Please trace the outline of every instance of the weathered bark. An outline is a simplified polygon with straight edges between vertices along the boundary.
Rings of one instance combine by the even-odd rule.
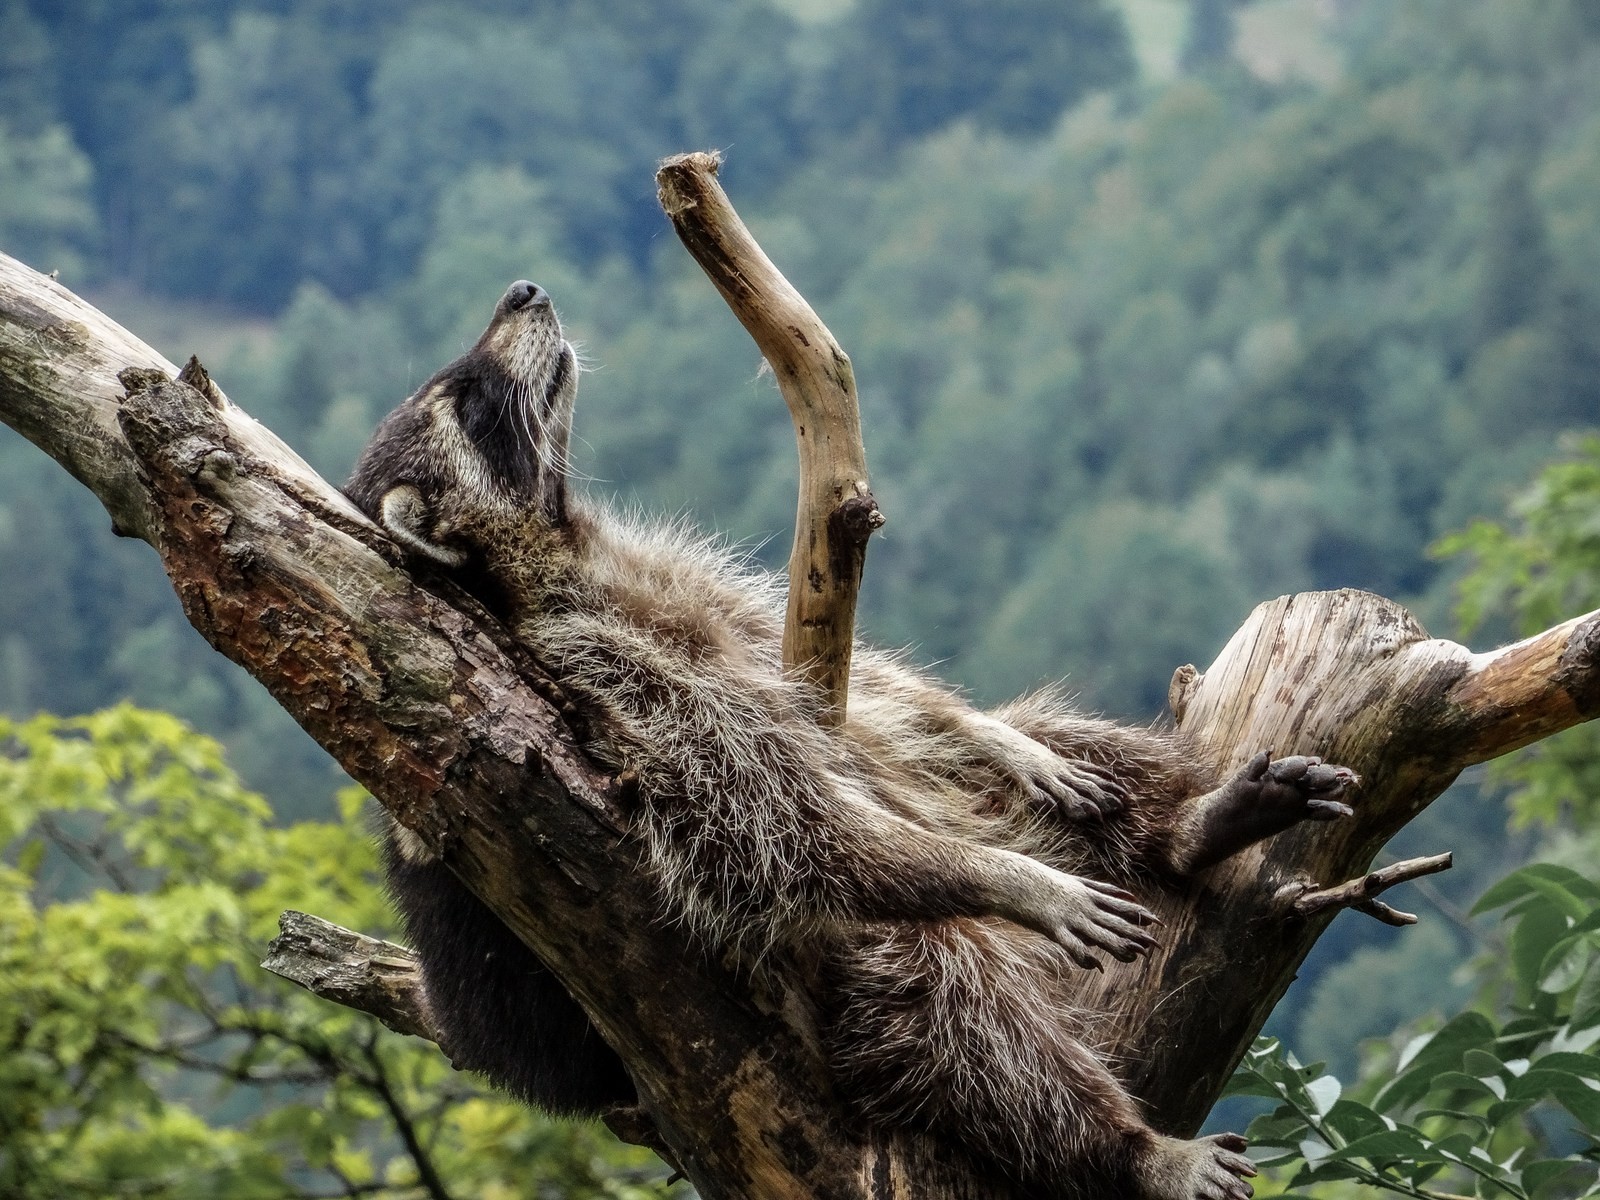
[[[625,790],[574,752],[537,666],[463,594],[413,581],[394,547],[342,497],[192,369],[187,383],[168,381],[172,366],[56,284],[0,256],[0,416],[62,462],[104,502],[119,528],[156,546],[189,618],[217,648],[258,676],[292,715],[403,823],[417,832],[562,977],[630,1067],[661,1136],[705,1197],[1004,1197],[1006,1186],[965,1165],[958,1148],[913,1135],[860,1129],[835,1104],[803,991],[780,986],[761,995],[654,919],[656,905],[627,833]],[[1489,656],[1429,637],[1404,610],[1371,594],[1344,591],[1282,598],[1259,607],[1203,676],[1187,668],[1174,679],[1174,710],[1207,766],[1228,771],[1258,750],[1320,754],[1364,776],[1353,819],[1294,830],[1216,866],[1184,895],[1159,900],[1163,945],[1146,960],[1083,977],[1083,999],[1109,1013],[1108,1047],[1161,1130],[1192,1132],[1334,910],[1304,914],[1296,900],[1363,875],[1378,848],[1468,765],[1594,716],[1600,694],[1594,655],[1600,613]]]

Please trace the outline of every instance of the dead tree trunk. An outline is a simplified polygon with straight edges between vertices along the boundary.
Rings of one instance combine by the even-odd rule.
[[[632,1070],[656,1134],[707,1199],[1008,1197],[1009,1189],[964,1161],[958,1148],[911,1134],[858,1128],[835,1103],[804,991],[780,986],[761,994],[655,921],[649,881],[639,875],[617,783],[575,752],[538,667],[464,594],[418,587],[392,544],[277,439],[225,399],[194,362],[183,373],[51,280],[0,255],[0,417],[58,460],[103,501],[117,529],[158,549],[188,617],[213,645],[261,679],[280,703],[403,823],[418,832],[564,980]],[[1084,980],[1084,997],[1113,1016],[1110,1048],[1159,1129],[1191,1134],[1336,907],[1353,905],[1398,921],[1374,896],[1390,879],[1365,877],[1375,851],[1468,766],[1592,717],[1600,703],[1600,612],[1490,655],[1429,637],[1404,610],[1371,594],[1344,591],[1283,598],[1260,606],[1203,675],[1180,668],[1172,690],[1174,715],[1218,771],[1236,766],[1258,750],[1320,754],[1354,768],[1366,779],[1351,820],[1290,831],[1222,864],[1164,906],[1163,946],[1148,958]],[[413,1033],[431,1033],[401,950],[281,939],[274,966]]]

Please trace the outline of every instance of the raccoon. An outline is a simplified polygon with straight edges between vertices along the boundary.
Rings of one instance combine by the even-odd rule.
[[[917,1128],[950,1139],[1039,1194],[1182,1200],[1246,1200],[1253,1168],[1236,1134],[1186,1141],[1155,1132],[1093,1046],[1097,1015],[1082,1006],[1075,980],[1109,956],[1127,962],[1154,947],[1154,919],[1135,892],[1166,887],[1295,822],[1348,816],[1352,772],[1308,757],[1258,756],[1219,787],[1197,774],[1178,735],[1089,718],[1048,690],[985,713],[898,655],[857,647],[844,722],[823,729],[810,694],[782,669],[783,585],[689,528],[620,513],[569,489],[568,449],[579,367],[547,293],[523,280],[505,292],[481,338],[384,419],[357,464],[346,493],[410,553],[475,589],[580,705],[601,758],[631,768],[640,782],[633,837],[667,916],[756,973],[804,957],[824,1020],[824,1038],[841,1094],[867,1119]],[[453,1058],[528,1102],[556,1113],[586,1115],[636,1099],[627,1071],[551,973],[412,836],[396,826],[386,836],[390,886],[422,965],[429,998]]]

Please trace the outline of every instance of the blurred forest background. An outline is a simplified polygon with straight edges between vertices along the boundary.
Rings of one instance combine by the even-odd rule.
[[[1600,421],[1600,1],[1565,0],[394,0],[0,0],[0,248],[59,278],[174,359],[198,352],[231,396],[338,480],[381,415],[478,334],[505,283],[526,276],[550,290],[589,364],[578,408],[579,462],[592,490],[717,528],[781,567],[794,511],[794,450],[787,416],[749,341],[673,238],[653,198],[655,159],[684,149],[725,148],[724,184],[774,258],[828,322],[856,364],[875,490],[891,522],[872,546],[862,604],[865,636],[912,650],[988,702],[1063,676],[1090,708],[1146,720],[1160,713],[1174,666],[1207,663],[1256,602],[1294,589],[1364,587],[1408,603],[1435,633],[1452,637],[1454,565],[1429,549],[1479,516],[1498,516],[1571,431]],[[149,548],[116,541],[90,495],[19,438],[0,428],[0,713],[87,712],[124,698],[175,713],[224,742],[231,762],[285,821],[330,818],[341,776],[260,689],[191,633]],[[1406,833],[1404,851],[1456,850],[1458,871],[1426,892],[1424,926],[1402,935],[1344,916],[1324,940],[1272,1026],[1305,1056],[1354,1067],[1356,1042],[1463,994],[1451,973],[1475,944],[1458,904],[1536,848],[1583,861],[1591,850],[1560,832],[1508,834],[1502,784],[1474,776]],[[1510,636],[1509,615],[1489,613],[1476,642]]]

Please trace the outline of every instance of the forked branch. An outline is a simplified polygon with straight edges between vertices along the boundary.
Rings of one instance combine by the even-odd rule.
[[[1342,908],[1352,908],[1390,925],[1407,926],[1417,923],[1416,915],[1399,911],[1376,899],[1379,894],[1398,884],[1450,869],[1453,864],[1453,855],[1448,852],[1438,855],[1401,861],[1336,886],[1321,888],[1302,884],[1291,905],[1296,914],[1307,916]]]

